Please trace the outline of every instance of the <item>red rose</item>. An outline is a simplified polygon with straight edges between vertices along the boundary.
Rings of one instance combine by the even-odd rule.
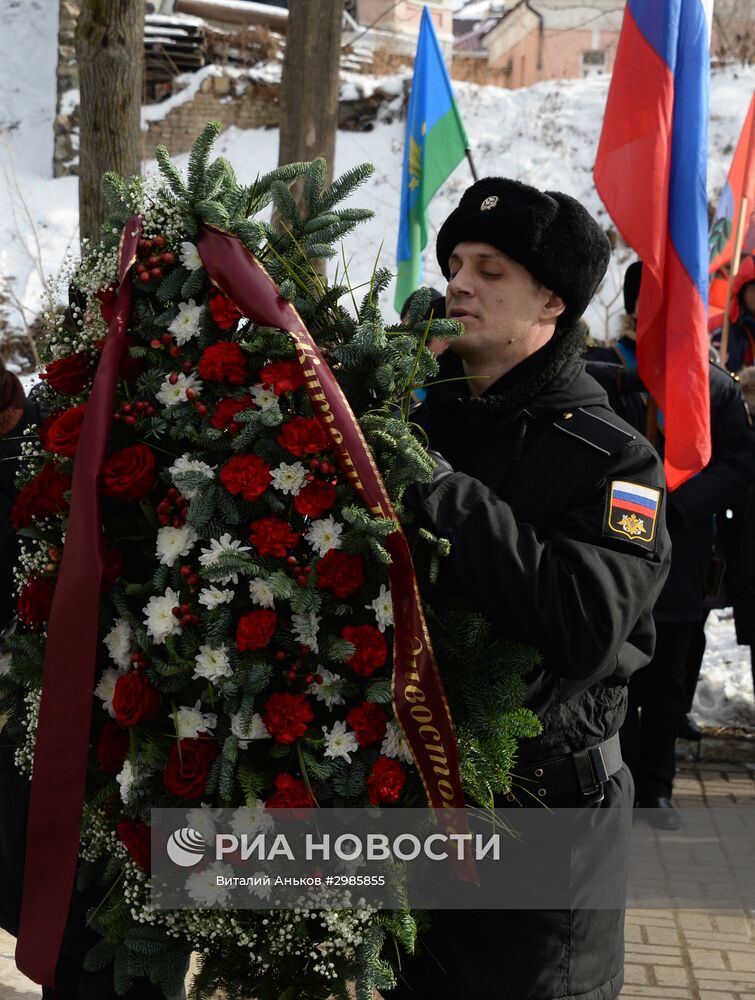
[[[276,396],[286,392],[292,392],[304,385],[304,375],[300,364],[296,361],[283,361],[268,364],[260,370],[260,379],[263,384],[271,387]]]
[[[50,363],[40,375],[55,392],[66,395],[77,395],[90,383],[93,376],[92,355],[87,351],[73,354]]]
[[[315,519],[319,517],[334,506],[336,499],[336,488],[332,483],[322,480],[315,480],[305,485],[294,499],[294,505],[297,511],[304,516]]]
[[[160,693],[152,684],[142,670],[134,669],[125,674],[118,677],[112,700],[112,706],[117,721],[124,726],[132,726],[140,722],[153,720],[158,715],[160,704]]]
[[[346,716],[346,722],[355,732],[358,745],[363,747],[382,740],[385,735],[388,719],[387,714],[375,703],[363,701],[361,705],[352,708]]]
[[[35,518],[43,518],[62,511],[68,507],[68,502],[65,498],[65,494],[70,491],[71,483],[70,477],[58,471],[52,462],[48,462],[34,478],[19,493],[10,514],[11,522],[15,530],[29,526]]]
[[[328,446],[328,435],[319,420],[315,418],[295,417],[283,425],[277,439],[279,443],[291,453],[298,456],[324,451]]]
[[[281,519],[275,516],[257,520],[251,523],[249,540],[255,547],[261,556],[275,556],[283,558],[288,555],[288,550],[296,547],[301,536],[290,528],[289,524]]]
[[[192,799],[202,795],[210,768],[219,752],[219,748],[213,739],[193,739],[183,738],[179,743],[173,742],[169,754],[169,760],[164,773],[164,783],[169,792],[175,795]]]
[[[273,693],[266,702],[262,719],[266,727],[275,740],[281,743],[290,744],[306,733],[308,724],[314,716],[311,706],[305,694]]]
[[[385,664],[388,653],[388,647],[384,637],[377,628],[368,624],[358,626],[345,626],[341,632],[342,637],[356,647],[355,652],[346,662],[358,675],[368,677],[376,670]]]
[[[361,555],[348,553],[335,549],[330,549],[317,565],[317,583],[318,589],[330,589],[337,598],[341,599],[349,596],[357,591],[364,583],[364,561]]]
[[[99,769],[106,773],[117,773],[122,769],[129,744],[129,734],[127,730],[118,725],[115,721],[108,719],[100,734],[97,749],[97,760]]]
[[[274,611],[266,609],[251,611],[243,616],[238,622],[236,634],[236,646],[241,651],[262,649],[268,645],[274,635],[277,625],[277,615]]]
[[[123,568],[123,555],[120,549],[114,546],[105,546],[104,559],[103,574],[101,582],[101,592],[107,592],[112,588],[117,580],[122,574]]]
[[[100,313],[105,322],[109,324],[112,318],[113,313],[117,296],[117,289],[116,285],[110,285],[95,292],[93,297],[100,302]]]
[[[231,459],[221,470],[219,474],[220,481],[230,493],[236,495],[240,493],[245,500],[252,501],[260,497],[271,483],[270,469],[267,463],[255,455],[240,455]]]
[[[110,455],[104,463],[102,471],[103,491],[105,495],[129,502],[140,500],[154,487],[156,481],[155,458],[151,449],[144,444],[138,443]]]
[[[117,834],[136,864],[145,871],[149,872],[151,856],[151,828],[140,820],[131,818],[125,818],[116,825]]]
[[[210,296],[209,307],[215,323],[220,330],[228,330],[236,324],[241,314],[234,304],[220,291],[213,291]]]
[[[45,450],[72,458],[75,454],[86,409],[86,404],[81,404],[57,414],[52,415],[40,425],[39,435]]]
[[[278,808],[291,809],[312,806],[312,799],[304,781],[300,779],[296,779],[287,774],[278,774],[275,779],[276,792],[265,801],[265,808]]]
[[[368,791],[371,804],[376,805],[383,803],[396,804],[407,778],[406,772],[398,761],[381,755],[375,762],[367,779]]]
[[[25,584],[20,593],[17,602],[17,610],[20,619],[35,631],[39,630],[44,622],[49,619],[55,588],[55,582],[47,578],[34,577]]]
[[[228,397],[218,401],[210,421],[211,426],[220,429],[227,429],[232,433],[238,433],[242,426],[233,420],[236,414],[255,407],[251,395],[247,393],[239,399]]]
[[[247,381],[246,358],[238,344],[225,341],[220,341],[206,348],[198,362],[198,370],[202,380],[214,382],[221,382],[237,386],[244,385]]]

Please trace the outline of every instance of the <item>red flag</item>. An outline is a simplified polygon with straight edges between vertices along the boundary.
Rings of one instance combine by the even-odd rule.
[[[743,197],[747,199],[747,209],[748,217],[745,223],[742,251],[743,256],[755,250],[755,153],[755,93],[753,93],[747,114],[734,155],[726,183],[721,193],[709,233],[710,269],[711,273],[729,264],[733,258],[737,224]]]

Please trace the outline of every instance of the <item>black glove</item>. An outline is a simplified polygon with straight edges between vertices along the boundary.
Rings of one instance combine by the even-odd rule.
[[[435,462],[431,480],[427,482],[412,484],[405,492],[403,502],[405,507],[413,510],[418,511],[427,499],[447,477],[453,474],[455,470],[440,453],[429,449],[427,455]]]

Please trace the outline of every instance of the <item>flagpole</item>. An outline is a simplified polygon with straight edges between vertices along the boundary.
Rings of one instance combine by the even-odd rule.
[[[467,147],[465,150],[466,157],[468,161],[471,171],[474,183],[478,182],[478,177],[470,149]]]
[[[719,351],[719,357],[721,365],[727,368],[728,343],[731,323],[730,316],[730,309],[734,279],[739,269],[744,232],[744,227],[748,206],[748,198],[743,195],[740,204],[735,243],[728,281],[724,318]]]

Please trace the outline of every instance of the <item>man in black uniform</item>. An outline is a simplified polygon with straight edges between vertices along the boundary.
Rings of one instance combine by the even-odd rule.
[[[438,234],[437,257],[447,283],[446,315],[463,323],[466,331],[440,358],[440,376],[415,416],[439,456],[433,483],[415,489],[406,500],[424,526],[453,543],[438,584],[473,601],[504,637],[531,645],[542,653],[542,664],[528,676],[525,703],[543,722],[541,737],[521,741],[516,773],[522,782],[534,781],[540,800],[552,806],[615,808],[619,841],[628,841],[633,793],[631,776],[622,764],[617,733],[626,712],[626,680],[653,655],[654,631],[651,610],[668,570],[669,544],[664,522],[665,489],[661,464],[653,448],[608,408],[605,393],[585,371],[580,356],[585,330],[578,321],[604,275],[611,249],[603,232],[578,201],[558,192],[545,193],[511,180],[488,177],[469,188]],[[623,984],[623,911],[573,910],[434,912],[430,932],[420,938],[418,955],[404,967],[394,997],[449,1000],[473,994],[509,1000],[613,1000]],[[595,857],[595,878],[622,878],[622,872],[607,871]]]

